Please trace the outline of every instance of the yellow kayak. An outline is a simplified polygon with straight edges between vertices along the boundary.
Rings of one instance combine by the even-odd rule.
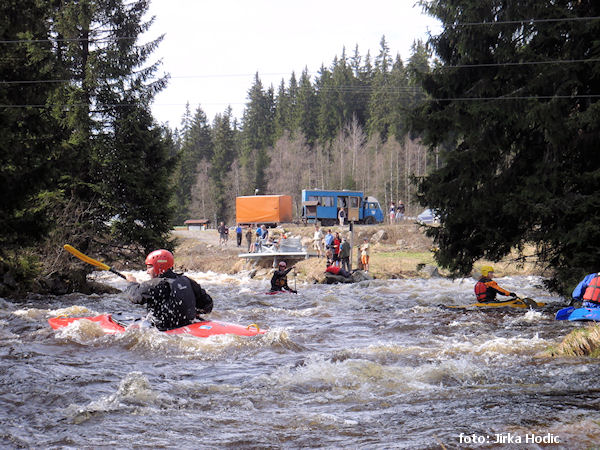
[[[530,298],[512,298],[509,300],[504,301],[486,302],[482,303],[478,302],[468,305],[462,306],[454,306],[448,305],[447,308],[459,308],[461,309],[478,307],[476,308],[500,308],[504,307],[521,308],[534,308],[541,307],[545,306],[545,303],[537,302]]]

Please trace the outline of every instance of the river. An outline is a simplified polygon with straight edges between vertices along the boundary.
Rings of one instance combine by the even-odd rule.
[[[48,326],[47,318],[62,314],[86,316],[119,311],[145,312],[141,306],[131,304],[120,295],[39,297],[16,301],[0,300],[0,381],[0,448],[353,448],[386,449],[475,448],[591,448],[600,442],[600,396],[599,361],[587,358],[551,358],[543,355],[546,348],[557,344],[578,324],[552,320],[554,311],[565,301],[546,292],[537,277],[510,277],[498,279],[500,286],[551,305],[547,310],[471,311],[443,309],[440,304],[467,304],[473,301],[473,280],[420,279],[400,280],[375,280],[353,285],[297,285],[299,294],[264,295],[268,281],[210,273],[189,273],[214,297],[215,309],[209,318],[248,325],[254,322],[269,332],[257,337],[222,336],[207,338],[169,336],[152,329],[131,330],[121,335],[104,335],[91,323],[55,331]],[[95,277],[121,288],[123,281],[104,271]]]

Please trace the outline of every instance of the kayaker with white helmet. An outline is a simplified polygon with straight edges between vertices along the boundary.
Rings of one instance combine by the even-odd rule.
[[[191,324],[198,315],[210,313],[213,308],[213,300],[199,284],[185,275],[173,272],[174,260],[173,254],[169,251],[163,249],[153,251],[147,256],[145,261],[147,272],[151,279],[139,284],[133,275],[127,274],[126,279],[132,283],[125,292],[131,301],[138,304],[145,304],[151,315],[151,323],[161,331],[177,328]]]
[[[506,296],[517,297],[517,295],[502,288],[493,280],[494,272],[494,268],[491,266],[483,266],[481,269],[481,277],[475,285],[474,289],[477,300],[477,302],[483,303],[495,301],[497,293]]]

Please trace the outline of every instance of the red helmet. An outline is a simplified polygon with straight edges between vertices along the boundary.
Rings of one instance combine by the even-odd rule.
[[[154,276],[157,276],[172,268],[174,264],[174,257],[172,253],[168,250],[160,249],[152,252],[146,257],[145,264],[153,266],[153,270],[152,272]]]

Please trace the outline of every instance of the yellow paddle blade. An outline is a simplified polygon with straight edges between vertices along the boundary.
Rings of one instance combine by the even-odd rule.
[[[82,253],[70,245],[65,243],[64,249],[86,263],[93,265],[103,270],[111,271],[109,266],[86,255]]]

